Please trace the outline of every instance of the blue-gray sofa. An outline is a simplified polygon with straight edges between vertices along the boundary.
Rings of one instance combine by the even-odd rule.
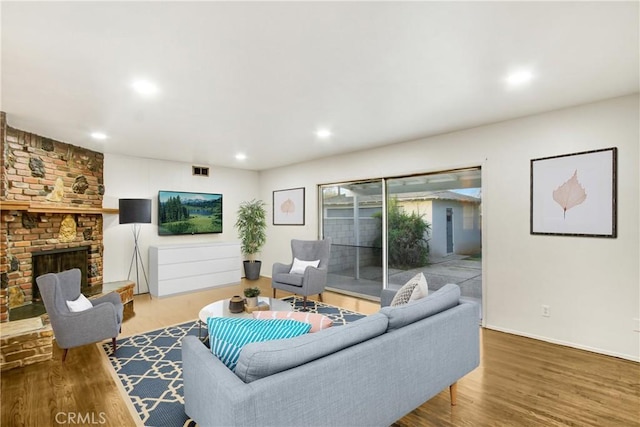
[[[479,365],[479,331],[477,306],[459,301],[460,291],[458,285],[446,285],[439,290],[420,300],[398,307],[384,307],[379,312],[349,324],[294,338],[248,344],[242,349],[235,371],[231,371],[210,352],[196,337],[188,336],[182,342],[185,412],[202,427],[223,426],[388,426],[446,388],[451,387],[453,405],[455,401],[456,382]],[[383,306],[390,302],[393,293],[386,290],[380,298]]]

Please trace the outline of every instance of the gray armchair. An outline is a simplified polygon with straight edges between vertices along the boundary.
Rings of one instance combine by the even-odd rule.
[[[306,308],[307,296],[318,294],[321,302],[322,300],[322,293],[326,285],[330,251],[331,245],[331,238],[325,238],[327,239],[310,241],[291,239],[292,261],[290,264],[274,263],[272,270],[272,285],[274,298],[278,289],[303,296],[303,307]],[[304,261],[320,261],[317,268],[310,266],[306,267],[303,274],[289,273],[293,264],[293,258],[297,258]]]
[[[112,338],[113,351],[116,352],[116,338],[120,330],[123,316],[123,307],[120,297],[117,293],[110,293],[101,297],[91,300],[93,307],[87,310],[79,312],[71,312],[65,301],[73,301],[79,297],[81,288],[81,273],[79,269],[72,269],[58,273],[50,273],[37,277],[36,279],[58,346],[64,350],[62,361],[65,361],[68,349]]]

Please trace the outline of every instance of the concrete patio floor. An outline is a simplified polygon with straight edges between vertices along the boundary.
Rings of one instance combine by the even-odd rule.
[[[445,257],[430,257],[428,266],[407,270],[389,269],[389,287],[396,290],[418,273],[423,272],[427,281],[430,292],[438,289],[448,283],[459,284],[462,296],[480,303],[482,302],[482,271],[481,260],[461,255],[452,255]],[[382,267],[361,267],[359,279],[354,278],[354,271],[345,271],[337,273],[330,273],[328,278],[327,289],[373,300],[378,300],[382,287]]]

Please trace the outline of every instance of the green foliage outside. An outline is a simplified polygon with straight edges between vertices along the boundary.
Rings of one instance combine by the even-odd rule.
[[[425,237],[431,229],[431,225],[427,221],[423,219],[424,215],[418,214],[414,212],[408,213],[404,212],[400,207],[396,198],[393,198],[388,201],[387,207],[388,235],[388,264],[390,268],[407,269],[421,267],[428,264],[429,245],[428,241]],[[382,214],[378,213],[373,216],[380,220],[380,234],[374,241],[374,246],[378,247],[382,247]]]

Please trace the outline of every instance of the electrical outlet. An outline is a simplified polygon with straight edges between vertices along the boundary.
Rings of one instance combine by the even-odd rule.
[[[545,317],[550,317],[550,306],[548,305],[542,305],[542,316]]]

